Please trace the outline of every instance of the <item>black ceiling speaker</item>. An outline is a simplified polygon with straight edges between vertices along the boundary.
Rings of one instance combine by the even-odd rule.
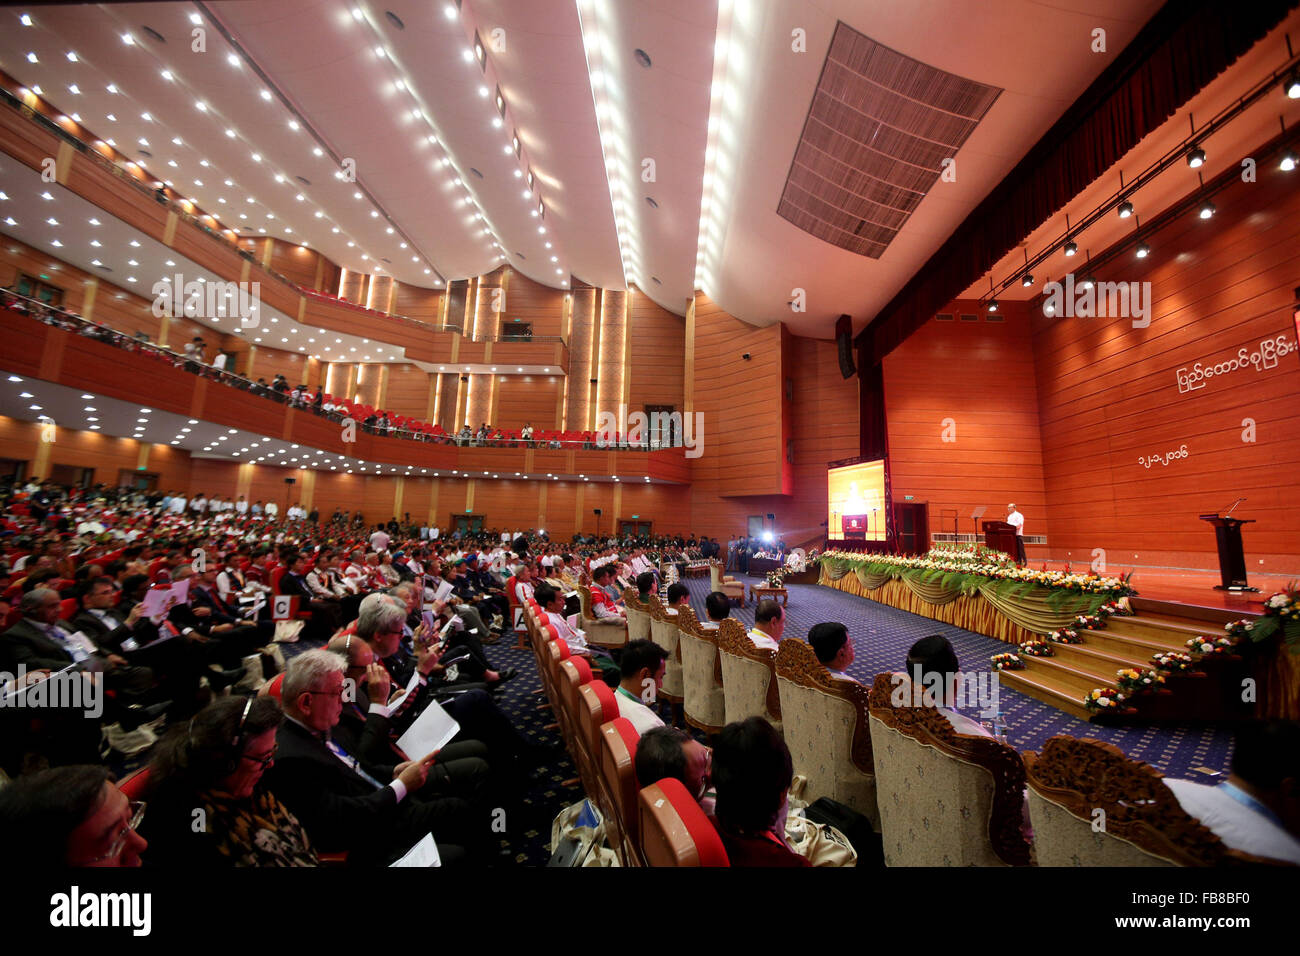
[[[593,509],[593,511],[594,515],[598,516],[602,515],[602,510],[598,508],[597,509]]]
[[[843,314],[837,319],[835,332],[839,364],[843,379],[849,379],[857,372],[853,359],[852,350],[852,339],[851,316]]]

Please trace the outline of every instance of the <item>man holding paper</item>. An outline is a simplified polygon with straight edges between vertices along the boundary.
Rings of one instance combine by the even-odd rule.
[[[277,732],[277,759],[263,777],[271,791],[291,810],[307,830],[314,845],[322,852],[348,851],[351,864],[395,860],[431,832],[445,866],[470,860],[469,853],[454,843],[484,843],[489,829],[485,820],[476,821],[472,805],[457,798],[422,800],[412,795],[424,786],[436,754],[395,765],[390,781],[375,777],[332,736],[343,709],[345,660],[337,654],[322,649],[303,652],[291,661],[282,682],[282,700],[286,719]]]

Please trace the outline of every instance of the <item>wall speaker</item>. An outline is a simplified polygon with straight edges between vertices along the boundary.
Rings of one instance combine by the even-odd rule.
[[[852,349],[852,337],[851,316],[843,313],[836,322],[836,339],[839,363],[842,377],[846,379],[852,377],[857,371],[853,360]]]
[[[283,478],[284,484],[291,485],[296,483],[296,478],[293,477]]]

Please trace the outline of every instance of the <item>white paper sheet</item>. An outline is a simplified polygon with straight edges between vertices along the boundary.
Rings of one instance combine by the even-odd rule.
[[[420,760],[445,746],[460,730],[460,725],[435,701],[430,701],[410,727],[397,741],[397,746],[411,760]]]
[[[441,863],[437,847],[432,834],[429,833],[409,850],[403,857],[391,864],[389,868],[417,868],[440,867]]]

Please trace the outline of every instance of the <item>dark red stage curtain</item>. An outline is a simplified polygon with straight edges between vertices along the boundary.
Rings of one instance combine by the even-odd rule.
[[[1299,0],[1170,0],[1012,171],[969,216],[940,249],[856,338],[863,384],[863,453],[867,455],[867,377],[871,368],[1052,215],[1161,124],[1282,21]]]

